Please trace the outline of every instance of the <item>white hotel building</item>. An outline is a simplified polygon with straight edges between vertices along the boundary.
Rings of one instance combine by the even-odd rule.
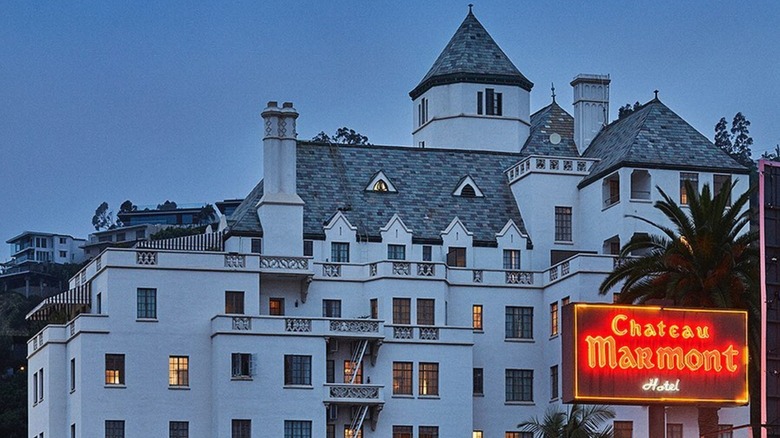
[[[611,302],[614,297],[598,295],[598,285],[614,266],[616,250],[636,233],[654,232],[645,223],[624,217],[628,214],[663,220],[652,204],[658,197],[656,185],[685,203],[683,180],[718,186],[738,178],[735,196],[747,189],[747,170],[728,157],[656,97],[622,119],[608,123],[609,77],[579,74],[573,81],[573,117],[554,101],[531,115],[529,99],[532,83],[521,74],[470,12],[422,82],[412,92],[414,146],[358,146],[319,144],[296,140],[296,112],[292,104],[271,102],[264,111],[263,178],[222,227],[219,244],[191,242],[177,250],[156,248],[106,249],[72,280],[70,290],[41,304],[28,317],[43,320],[66,311],[73,318],[62,324],[51,323],[29,342],[29,437],[349,437],[358,428],[364,437],[527,438],[515,426],[561,402],[561,358],[559,310],[567,302]],[[616,407],[615,427],[617,437],[646,436],[647,407]],[[696,408],[667,407],[669,437],[696,437]],[[748,423],[748,408],[721,408],[720,423],[734,425]]]

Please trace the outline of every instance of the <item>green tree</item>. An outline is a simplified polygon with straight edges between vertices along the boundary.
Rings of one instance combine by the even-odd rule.
[[[739,163],[751,169],[755,167],[755,165],[751,158],[752,153],[751,148],[753,144],[753,140],[749,133],[749,128],[751,124],[740,111],[733,117],[731,128],[727,130],[727,123],[725,117],[722,117],[715,126],[714,144],[727,153]]]
[[[603,423],[616,417],[615,412],[610,407],[601,405],[587,405],[573,404],[565,410],[560,410],[556,407],[549,407],[541,420],[537,417],[521,422],[517,427],[525,432],[531,432],[535,438],[611,438],[614,434],[610,425],[600,428]]]
[[[770,152],[767,151],[762,154],[761,158],[772,161],[780,161],[780,145],[776,145],[774,151]]]
[[[177,209],[177,203],[173,201],[166,200],[164,203],[160,204],[157,205],[157,210],[173,210]]]
[[[207,225],[213,223],[218,217],[217,213],[215,209],[212,204],[206,204],[196,215],[194,219],[197,224],[202,225]]]
[[[97,231],[103,230],[110,229],[116,226],[113,217],[113,212],[109,210],[109,206],[107,202],[103,201],[96,209],[92,219],[92,224]]]
[[[137,207],[129,200],[125,200],[120,206],[120,213],[136,211]]]
[[[672,225],[667,226],[633,215],[628,216],[646,223],[660,231],[660,235],[637,234],[620,250],[621,264],[600,284],[600,293],[605,294],[620,284],[619,302],[629,304],[641,304],[650,299],[666,299],[681,307],[736,308],[749,310],[750,367],[760,364],[760,321],[758,252],[755,245],[758,233],[747,230],[750,219],[749,201],[752,191],[745,192],[732,204],[729,204],[735,183],[725,185],[715,197],[706,183],[698,193],[690,183],[686,184],[686,192],[690,194],[687,212],[661,189],[657,188],[663,198],[654,205]],[[718,408],[699,407],[699,431],[701,435],[718,431]],[[645,254],[637,257],[628,257],[632,254]]]
[[[323,131],[318,134],[311,140],[315,142],[360,145],[370,145],[368,137],[364,136],[352,129],[346,127],[342,127],[337,129],[336,133],[332,136],[330,136]]]

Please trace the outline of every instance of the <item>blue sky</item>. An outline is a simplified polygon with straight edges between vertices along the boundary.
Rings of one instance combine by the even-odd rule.
[[[402,0],[393,2],[337,1],[156,2],[54,1],[0,3],[0,173],[0,239],[5,240],[25,230],[60,232],[84,237],[90,232],[93,210],[104,200],[115,210],[125,198],[139,204],[156,204],[168,199],[186,203],[244,197],[262,176],[260,112],[268,100],[293,101],[300,114],[298,130],[302,140],[347,125],[368,136],[373,144],[411,145],[412,105],[407,93],[419,82],[466,15],[468,2]],[[710,139],[717,119],[742,111],[751,122],[755,158],[780,142],[780,87],[777,82],[780,68],[777,27],[780,17],[779,2],[665,1],[646,2],[586,1],[579,2],[473,1],[476,16],[522,72],[535,84],[531,100],[532,112],[550,103],[550,83],[555,83],[559,103],[571,112],[571,79],[580,72],[612,75],[610,116],[614,118],[620,105],[650,100],[658,88],[660,99]],[[8,258],[8,245],[1,245],[0,259]]]

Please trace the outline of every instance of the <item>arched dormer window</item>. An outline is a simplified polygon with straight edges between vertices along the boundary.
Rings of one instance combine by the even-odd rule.
[[[474,180],[470,175],[466,175],[458,181],[455,189],[452,194],[455,196],[458,196],[466,198],[481,198],[485,196]]]
[[[365,191],[380,193],[396,193],[397,191],[394,185],[390,179],[380,170],[373,175],[365,187]]]
[[[376,182],[373,187],[373,191],[380,192],[386,192],[388,191],[388,187],[387,183],[383,180],[379,179],[381,180],[376,181]]]
[[[465,197],[472,198],[476,197],[476,193],[474,189],[470,184],[466,184],[461,190],[461,192],[460,196]]]

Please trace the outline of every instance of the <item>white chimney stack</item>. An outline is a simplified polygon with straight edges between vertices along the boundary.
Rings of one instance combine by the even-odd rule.
[[[581,156],[599,132],[609,121],[609,89],[610,79],[609,75],[578,74],[571,83],[574,95],[574,138],[578,151]]]
[[[264,127],[263,150],[263,195],[257,206],[257,211],[263,230],[263,239],[262,250],[263,254],[281,256],[301,256],[303,251],[303,201],[297,194],[297,186],[296,182],[297,164],[296,120],[298,115],[291,102],[285,102],[280,109],[276,101],[270,101],[262,113]]]

